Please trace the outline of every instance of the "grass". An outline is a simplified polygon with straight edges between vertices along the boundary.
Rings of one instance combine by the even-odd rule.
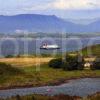
[[[89,56],[90,52],[93,56],[100,57],[100,44],[96,45],[86,47],[82,50],[82,54],[85,56]]]
[[[54,58],[50,57],[43,57],[45,58],[41,57],[29,57],[31,58],[25,57],[20,57],[18,58],[0,58],[0,62],[6,63],[7,64],[11,64],[12,66],[19,67],[26,67],[35,65],[40,63],[41,64],[47,63],[48,62],[52,59]]]
[[[21,97],[17,95],[16,97],[8,98],[4,100],[100,100],[100,93],[96,93],[96,94],[89,96],[88,96],[84,98],[83,96],[83,98],[76,96],[60,95],[52,96],[52,97],[40,95],[33,95],[21,96]],[[1,100],[2,100],[4,99],[0,99]]]
[[[7,97],[7,100],[77,100],[75,99],[74,98],[74,97],[62,95],[50,97],[49,96],[37,95],[28,95],[30,96],[25,96],[21,97],[19,96],[13,97],[9,99]]]
[[[40,65],[40,67],[37,65],[36,67],[33,62],[30,67],[30,61],[28,59],[27,63],[28,65],[29,64],[26,68],[26,66],[19,65],[19,67],[15,65],[19,63],[18,62],[19,57],[18,59],[16,58],[15,62],[11,61],[11,62],[8,61],[12,58],[8,58],[6,59],[10,59],[5,62],[7,63],[0,63],[0,89],[13,88],[18,87],[29,86],[27,87],[33,86],[33,87],[37,86],[50,85],[54,85],[58,83],[61,83],[68,79],[84,77],[100,77],[100,70],[90,70],[74,71],[65,71],[61,69],[55,69],[51,68],[45,63]],[[13,97],[10,99],[6,99],[9,100],[76,100],[72,98],[74,97],[69,96],[65,96],[63,95],[52,97],[52,98],[47,96],[37,95],[31,95],[27,96],[19,97],[20,96]],[[88,97],[84,99],[85,98],[79,99],[82,100],[100,100],[97,98],[100,98],[100,95],[95,95],[97,96]],[[22,61],[19,62],[26,64]],[[63,98],[65,99],[62,99]]]
[[[19,74],[23,74],[25,72],[21,72],[23,71],[19,69],[11,66],[11,65],[3,63],[0,63],[0,84],[5,83],[7,81],[8,81],[9,78],[13,76],[17,76]]]
[[[3,68],[0,64],[0,69],[3,74],[0,74],[0,87],[3,88],[8,87],[23,86],[38,86],[48,84],[52,84],[52,82],[56,82],[55,81],[64,79],[77,78],[85,76],[95,76],[93,77],[97,76],[97,77],[99,76],[100,78],[100,71],[98,70],[92,71],[92,70],[76,71],[64,71],[61,69],[53,69],[47,66],[49,65],[45,64],[43,66],[43,63],[40,67],[40,71],[36,71],[37,68],[38,70],[39,66],[37,66],[37,67],[33,65],[34,66],[26,67],[13,67],[11,66],[7,68],[6,67],[4,71],[4,66]]]

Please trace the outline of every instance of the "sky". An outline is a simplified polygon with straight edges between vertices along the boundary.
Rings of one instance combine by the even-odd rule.
[[[51,15],[55,15],[59,17],[61,17],[66,19],[68,18],[73,19],[86,18],[84,19],[100,18],[100,0],[0,0],[0,15],[9,15],[26,14],[38,14]]]

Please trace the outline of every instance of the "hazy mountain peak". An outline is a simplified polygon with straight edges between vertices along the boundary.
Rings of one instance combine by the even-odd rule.
[[[95,22],[88,25],[84,25],[76,24],[71,21],[68,20],[68,21],[60,18],[54,15],[48,15],[32,14],[21,14],[19,15],[9,16],[5,16],[1,15],[0,18],[0,32],[6,33],[7,31],[7,33],[11,32],[15,32],[17,30],[27,30],[29,32],[35,32],[50,33],[62,33],[63,31],[66,32],[71,33],[90,32],[100,32],[100,20],[96,21]],[[91,28],[92,26],[92,30]]]

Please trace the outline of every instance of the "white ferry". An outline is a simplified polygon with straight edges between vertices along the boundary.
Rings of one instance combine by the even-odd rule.
[[[44,43],[46,44],[44,44],[39,48],[42,49],[60,49],[60,47],[58,45],[54,44],[55,45],[51,45]]]

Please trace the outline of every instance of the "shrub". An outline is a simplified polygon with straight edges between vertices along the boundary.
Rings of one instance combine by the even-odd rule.
[[[62,67],[63,67],[63,69],[67,71],[68,70],[72,70],[72,68],[68,62],[65,62]]]
[[[78,62],[77,70],[83,70],[84,68],[84,61],[80,62]]]
[[[13,75],[20,73],[22,73],[22,71],[14,67],[13,67],[9,64],[4,63],[0,63],[0,75],[7,74],[5,75],[10,75],[8,74]]]
[[[19,54],[15,56],[18,58],[20,58],[22,56]]]
[[[100,60],[99,62],[98,57],[93,63],[92,67],[90,68],[93,70],[100,70]]]
[[[5,58],[13,58],[15,56],[13,55],[6,55]]]
[[[49,66],[53,68],[64,68],[62,69],[70,71],[73,70],[83,70],[84,68],[84,61],[83,57],[80,56],[81,59],[80,62],[78,58],[79,56],[73,56],[67,55],[65,59],[65,60],[64,62],[61,58],[57,59],[54,59],[49,62]]]
[[[79,62],[78,58],[79,56],[73,56],[67,55],[66,57],[66,61],[64,65],[63,64],[63,69],[66,70],[83,70],[84,66],[83,67],[84,61],[84,59],[80,56],[80,58],[82,58]]]
[[[57,58],[59,59],[54,59],[49,62],[49,67],[56,68],[61,68],[63,64],[63,62],[61,58]]]
[[[16,100],[21,100],[21,98],[18,94],[16,97]]]

